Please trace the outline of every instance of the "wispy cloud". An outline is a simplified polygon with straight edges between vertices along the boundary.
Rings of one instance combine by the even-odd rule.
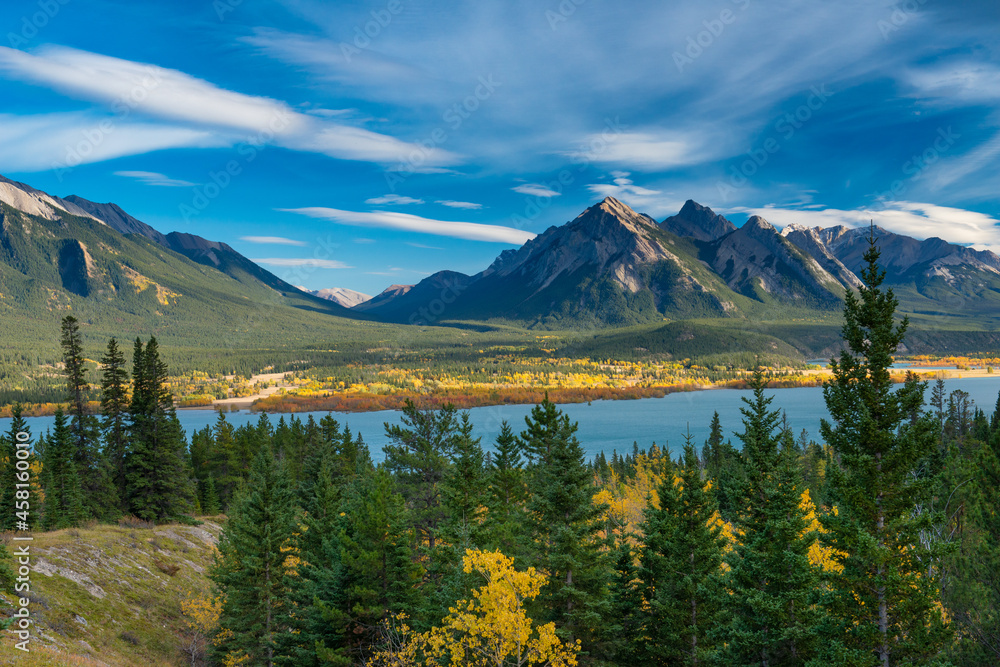
[[[260,264],[275,266],[292,267],[312,267],[322,269],[348,269],[355,268],[340,261],[309,258],[254,258],[250,261]]]
[[[171,178],[162,173],[143,171],[116,171],[115,175],[136,179],[145,184],[154,186],[171,187],[189,187],[197,184],[184,180]]]
[[[406,246],[407,245],[415,248],[422,249],[443,250],[444,248],[440,247],[427,245],[413,242],[405,242]]]
[[[372,198],[365,200],[365,204],[378,205],[398,205],[421,204],[425,203],[424,200],[411,197],[392,194],[387,194],[381,196]]]
[[[383,211],[359,212],[320,207],[306,207],[293,209],[276,209],[280,211],[295,213],[346,225],[385,228],[479,241],[498,242],[519,245],[535,237],[533,233],[508,227],[456,221],[444,221],[425,218],[410,214]]]
[[[0,46],[0,75],[56,89],[71,96],[103,104],[118,114],[132,111],[223,135],[230,144],[240,140],[239,133],[255,133],[259,140],[268,139],[277,145],[295,150],[319,153],[335,158],[388,164],[402,162],[415,150],[420,151],[423,167],[434,168],[457,163],[457,155],[437,147],[423,147],[362,128],[345,125],[294,110],[283,101],[231,91],[180,71],[59,46],[49,46],[31,53]],[[144,147],[140,142],[129,154],[141,153]]]
[[[290,245],[293,246],[303,246],[308,245],[304,242],[283,237],[269,236],[243,236],[239,239],[250,243],[261,244]]]
[[[482,204],[461,201],[447,200],[437,200],[435,203],[446,206],[447,207],[459,209],[478,210],[483,208]]]
[[[892,201],[885,203],[884,207],[847,210],[829,208],[801,210],[770,206],[758,208],[740,208],[731,210],[762,216],[780,228],[793,223],[809,226],[830,227],[840,225],[851,227],[864,227],[871,221],[883,228],[896,233],[923,239],[935,237],[942,238],[950,242],[1000,252],[1000,221],[986,214],[959,208],[948,207],[922,202]]]
[[[715,152],[704,149],[706,142],[702,140],[695,140],[693,134],[684,134],[677,132],[649,131],[647,132],[623,132],[609,136],[595,135],[585,136],[580,143],[586,147],[565,154],[574,160],[579,161],[621,165],[638,171],[660,171],[709,161],[719,156]]]
[[[549,198],[559,196],[562,194],[555,191],[544,185],[529,183],[528,184],[524,184],[511,188],[515,192],[531,196]]]
[[[611,196],[624,201],[627,197],[636,197],[641,198],[654,196],[660,194],[660,191],[638,186],[629,178],[630,173],[626,172],[617,171],[612,173],[613,179],[612,183],[602,183],[592,184],[587,186],[590,191],[601,196]]]
[[[231,141],[208,131],[133,120],[117,121],[112,132],[103,133],[98,130],[103,116],[82,112],[70,112],[21,116],[0,114],[0,169],[7,171],[34,171],[99,162],[120,157],[173,148],[204,148],[230,145]]]

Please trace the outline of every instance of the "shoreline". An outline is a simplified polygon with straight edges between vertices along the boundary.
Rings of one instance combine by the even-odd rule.
[[[607,400],[638,400],[646,398],[660,398],[673,393],[747,388],[745,379],[734,379],[715,384],[679,384],[649,387],[587,388],[513,388],[483,391],[479,393],[445,392],[433,394],[419,394],[404,392],[389,394],[337,394],[305,397],[277,394],[281,390],[295,387],[291,385],[273,386],[253,396],[215,400],[211,405],[174,407],[179,412],[197,410],[219,412],[234,412],[246,410],[252,413],[291,414],[306,412],[333,412],[347,414],[399,410],[409,398],[421,409],[437,409],[450,402],[460,409],[508,405],[538,404],[548,395],[555,404],[575,404]],[[903,369],[892,369],[891,374],[895,383],[902,383],[908,370],[917,373],[922,381],[1000,377],[999,373],[990,373],[985,369],[950,369],[910,367]],[[776,390],[817,387],[833,373],[830,369],[799,370],[797,375],[783,376],[768,383],[768,389]],[[57,404],[24,404],[23,417],[54,416]],[[10,418],[10,405],[0,406],[0,418]]]

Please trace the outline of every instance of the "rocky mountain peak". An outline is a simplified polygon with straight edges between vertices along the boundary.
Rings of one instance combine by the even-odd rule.
[[[691,237],[703,241],[715,241],[736,229],[735,225],[723,216],[716,214],[713,210],[694,201],[688,199],[678,213],[665,219],[660,225],[665,230],[683,237]]]
[[[745,230],[752,233],[755,232],[778,233],[775,227],[763,217],[758,215],[753,215],[746,221]]]

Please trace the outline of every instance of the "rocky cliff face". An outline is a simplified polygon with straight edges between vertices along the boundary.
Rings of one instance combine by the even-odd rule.
[[[715,241],[736,230],[735,225],[724,217],[715,213],[712,209],[697,203],[692,200],[688,200],[676,215],[668,217],[659,224],[665,230],[682,237],[687,237],[710,242]]]

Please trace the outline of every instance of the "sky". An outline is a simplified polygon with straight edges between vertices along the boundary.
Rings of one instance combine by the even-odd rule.
[[[182,231],[225,242],[289,282],[313,289],[343,287],[374,295],[391,284],[411,284],[442,268],[471,273],[551,226],[563,224],[608,195],[661,220],[692,198],[741,224],[752,214],[762,215],[776,225],[877,224],[895,232],[1000,250],[1000,4],[994,0],[838,0],[709,0],[705,2],[601,0],[477,0],[473,2],[273,0],[9,0],[0,5],[0,173],[53,194],[114,203],[163,232]]]

